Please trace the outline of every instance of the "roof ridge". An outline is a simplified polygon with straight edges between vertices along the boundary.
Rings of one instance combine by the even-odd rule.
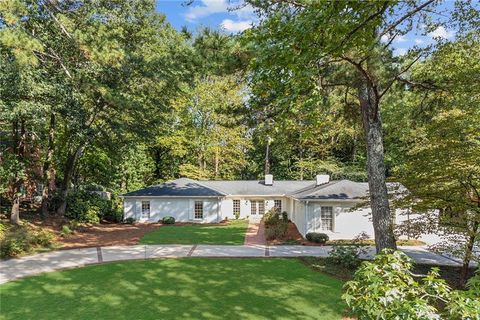
[[[318,187],[317,191],[318,190],[324,189],[327,187],[333,186],[334,185],[344,180],[333,180],[321,185],[314,185],[313,187],[309,186],[292,193],[290,195],[300,194],[309,190],[310,189],[315,189]]]
[[[195,179],[186,178],[191,180],[193,181],[201,186],[203,186],[204,187],[212,190],[218,192],[223,195],[227,195],[228,194],[222,191],[212,187],[204,184],[199,181],[202,181],[202,180],[193,180]],[[208,180],[204,180],[203,181],[207,181]]]

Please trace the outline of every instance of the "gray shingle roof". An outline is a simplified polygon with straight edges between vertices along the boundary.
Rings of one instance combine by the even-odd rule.
[[[273,185],[265,185],[264,181],[252,180],[238,180],[234,181],[198,181],[203,185],[219,190],[229,195],[284,195],[309,187],[313,187],[316,183],[313,181],[307,181],[281,180],[275,181],[274,179]]]
[[[186,178],[182,178],[135,191],[124,194],[127,197],[143,196],[184,197],[220,197],[228,195],[261,196],[274,196],[287,195],[297,199],[308,200],[351,200],[365,198],[368,194],[368,183],[362,183],[346,180],[336,181],[332,181],[324,185],[316,186],[314,181],[302,181],[282,180],[274,181],[272,186],[264,185],[264,181],[252,180],[240,181],[242,180],[230,181],[198,181]]]
[[[350,200],[360,199],[368,196],[368,183],[355,182],[348,180],[341,180],[339,181],[331,181],[330,183],[301,190],[295,193],[289,194],[293,197],[297,199],[312,200],[318,199],[319,200]]]
[[[219,196],[224,196],[225,194],[217,190],[212,189],[194,180],[186,178],[181,178],[175,180],[163,183],[163,184],[152,186],[142,189],[130,192],[123,195],[127,197],[142,196],[162,196],[169,197],[167,196],[178,197],[196,197],[200,196],[204,197]]]

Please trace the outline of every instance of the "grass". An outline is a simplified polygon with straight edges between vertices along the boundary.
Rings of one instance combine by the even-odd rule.
[[[211,224],[207,225],[198,224],[186,225],[166,225],[152,232],[145,234],[140,240],[140,244],[213,244],[236,245],[242,245],[244,242],[245,235],[248,224],[248,220],[235,220],[227,222],[229,224],[221,224],[215,225]]]
[[[340,298],[342,285],[341,281],[310,269],[297,259],[227,259],[190,258],[182,259],[147,260],[105,264],[45,274],[8,283],[0,286],[1,306],[0,320],[14,319],[224,319],[341,319],[345,306]]]

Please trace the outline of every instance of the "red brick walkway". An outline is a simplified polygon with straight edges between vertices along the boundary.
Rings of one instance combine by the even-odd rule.
[[[246,232],[244,244],[247,245],[266,245],[265,234],[265,229],[264,225],[263,220],[259,222],[257,221],[249,221],[249,224]]]

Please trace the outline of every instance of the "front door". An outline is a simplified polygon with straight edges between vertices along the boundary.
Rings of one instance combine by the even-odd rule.
[[[251,214],[254,215],[263,215],[265,210],[265,204],[264,200],[251,200]]]

